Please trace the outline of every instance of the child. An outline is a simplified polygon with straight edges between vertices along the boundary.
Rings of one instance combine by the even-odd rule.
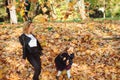
[[[55,65],[58,72],[56,78],[58,80],[59,80],[59,77],[62,71],[65,70],[67,71],[67,76],[69,80],[71,77],[70,71],[73,61],[72,61],[74,57],[74,53],[70,53],[73,52],[73,48],[71,47],[72,48],[67,48],[63,51],[65,52],[63,52],[56,57],[55,60]]]

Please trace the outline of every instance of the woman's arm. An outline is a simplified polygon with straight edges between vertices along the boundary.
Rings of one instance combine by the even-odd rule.
[[[26,47],[24,45],[23,50],[23,57],[21,58],[26,59]]]
[[[25,42],[25,38],[23,34],[19,37],[19,42],[21,43],[23,51],[23,57],[21,58],[26,59],[26,49]]]
[[[37,39],[37,44],[40,50],[44,50],[43,49],[38,40]]]
[[[23,35],[19,36],[19,41],[22,46],[23,46],[23,40],[22,36]]]
[[[41,55],[43,55],[42,51],[43,49],[39,42],[38,41],[37,39],[37,45],[40,52],[38,53]]]

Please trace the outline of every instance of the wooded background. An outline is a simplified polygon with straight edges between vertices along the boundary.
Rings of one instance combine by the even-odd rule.
[[[29,15],[32,17],[34,14],[35,16],[35,10],[37,6],[36,3],[37,3],[41,4],[39,5],[44,7],[41,8],[42,12],[42,13],[46,13],[48,11],[51,13],[46,15],[48,15],[47,18],[49,18],[49,20],[54,21],[52,20],[59,21],[67,21],[65,20],[72,21],[78,21],[90,18],[102,18],[106,19],[110,18],[119,19],[120,17],[120,0],[31,0],[32,3],[31,8]],[[0,7],[1,5],[0,12],[0,16],[1,18],[6,16],[4,2],[4,0],[0,0]],[[16,0],[16,4],[14,4],[16,7],[18,17],[21,22],[21,17],[19,11],[21,11],[20,7],[19,7],[21,4],[19,0]],[[41,14],[41,11],[38,13]],[[46,4],[46,6],[43,5]],[[44,16],[45,19],[46,16]]]

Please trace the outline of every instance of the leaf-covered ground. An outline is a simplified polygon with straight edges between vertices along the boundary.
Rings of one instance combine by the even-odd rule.
[[[119,51],[120,45],[120,40],[118,39],[112,39],[108,40],[103,38],[115,36],[113,37],[119,37],[120,35],[120,26],[119,22],[114,23],[109,21],[107,22],[108,21],[104,22],[96,22],[76,23],[35,23],[35,27],[36,27],[35,31],[33,32],[36,36],[40,42],[43,47],[43,52],[44,54],[42,58],[41,56],[42,66],[42,71],[40,79],[43,80],[55,80],[56,70],[54,64],[54,60],[55,56],[61,52],[66,46],[69,46],[74,47],[74,51],[75,55],[74,63],[71,70],[72,78],[71,80],[120,80],[120,55]],[[0,25],[0,80],[31,80],[33,75],[33,67],[27,62],[26,66],[23,65],[22,60],[22,51],[20,43],[19,45],[18,37],[21,35],[22,31],[22,24],[17,25],[3,24],[5,25]],[[65,80],[67,76],[66,77],[66,72],[64,71],[60,78],[60,80]]]

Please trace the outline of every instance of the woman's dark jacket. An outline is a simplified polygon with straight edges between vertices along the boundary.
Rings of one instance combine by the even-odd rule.
[[[22,34],[19,38],[19,40],[22,46],[23,50],[23,59],[27,59],[25,58],[30,56],[30,55],[34,56],[38,56],[42,55],[42,50],[43,50],[41,46],[38,41],[37,39],[37,47],[33,48],[31,48],[28,44],[31,39],[24,34]],[[33,34],[33,36],[34,36],[34,35]]]
[[[55,59],[55,63],[57,70],[60,70],[61,71],[65,69],[70,69],[73,62],[72,59],[73,61],[74,55],[73,53],[69,55],[67,54],[69,53],[61,53],[63,54],[59,54]],[[69,60],[69,64],[68,65],[66,64],[67,60]],[[66,60],[63,60],[63,58],[66,58]]]

